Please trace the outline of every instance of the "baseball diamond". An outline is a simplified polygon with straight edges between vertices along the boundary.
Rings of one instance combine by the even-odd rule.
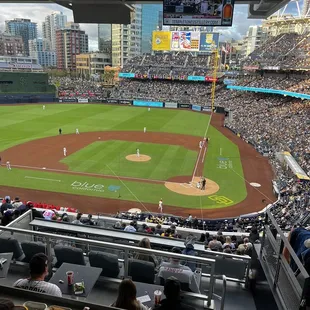
[[[234,216],[261,210],[264,206],[262,200],[266,197],[274,199],[271,187],[272,171],[267,159],[259,154],[248,144],[222,126],[223,116],[219,114],[214,114],[207,132],[210,142],[199,147],[207,127],[210,116],[206,113],[169,109],[154,109],[150,112],[145,108],[138,108],[125,106],[70,104],[72,105],[48,104],[44,110],[38,105],[1,106],[1,113],[5,118],[1,125],[1,153],[2,161],[10,160],[12,170],[0,169],[0,186],[9,194],[18,191],[22,196],[66,206],[73,205],[82,212],[112,212],[134,208],[156,212],[158,197],[163,197],[165,212],[180,215],[191,213],[210,218]],[[202,175],[207,179],[205,191],[200,191],[195,187]],[[147,161],[140,160],[136,153],[137,148],[141,155],[147,156]],[[262,185],[259,189],[250,185],[251,181]],[[164,184],[175,184],[178,189],[172,188]],[[15,115],[14,119],[6,118],[5,115]],[[147,133],[142,132],[145,126],[149,129]],[[78,127],[81,134],[74,133]],[[63,134],[57,133],[60,127]],[[66,156],[62,153],[65,146]],[[128,160],[128,156],[137,160]],[[212,190],[208,184],[214,184]],[[111,186],[117,190],[108,190]]]

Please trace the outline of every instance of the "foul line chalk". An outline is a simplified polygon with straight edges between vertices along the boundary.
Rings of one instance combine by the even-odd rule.
[[[44,178],[35,177],[29,176],[25,176],[25,178],[30,179],[42,180],[46,181],[61,182],[61,180],[52,179]]]

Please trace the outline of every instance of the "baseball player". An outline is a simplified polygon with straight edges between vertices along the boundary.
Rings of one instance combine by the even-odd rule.
[[[163,204],[162,197],[159,202],[159,204],[158,209],[160,213],[163,213]]]
[[[43,105],[43,110],[45,110],[45,105]]]
[[[151,109],[149,108],[151,107],[148,107],[148,111],[149,113]]]
[[[9,161],[7,161],[6,164],[7,169],[10,170],[11,170],[11,166]]]
[[[63,149],[63,152],[64,156],[67,156],[67,150],[65,146]]]
[[[59,133],[61,136],[62,132],[62,129],[60,127],[59,129]]]
[[[201,149],[203,145],[203,141],[200,141],[199,144],[199,148]]]
[[[136,150],[137,157],[140,157],[140,152],[138,147]]]
[[[76,128],[76,134],[79,134],[79,130],[80,129]]]
[[[146,127],[144,127],[144,133],[146,133]]]

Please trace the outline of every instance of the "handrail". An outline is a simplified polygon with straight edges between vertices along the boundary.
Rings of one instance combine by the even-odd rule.
[[[214,264],[216,260],[197,256],[192,256],[163,251],[132,246],[129,245],[119,244],[102,241],[87,239],[77,237],[73,237],[56,234],[52,234],[43,232],[24,230],[26,229],[13,228],[5,226],[1,228],[3,231],[7,231],[29,235],[32,235],[42,237],[48,237],[52,238],[65,240],[77,243],[85,243],[90,245],[105,246],[116,249],[121,250],[132,250],[143,253],[148,254],[156,254],[160,255],[165,256],[169,255],[169,257],[176,258],[180,258],[185,260],[189,260],[197,262],[204,263]]]
[[[32,215],[32,210],[29,210],[27,211],[23,214],[18,217],[7,225],[7,227],[10,227],[19,222],[25,218],[30,215],[31,217]],[[0,232],[1,234],[1,229]]]

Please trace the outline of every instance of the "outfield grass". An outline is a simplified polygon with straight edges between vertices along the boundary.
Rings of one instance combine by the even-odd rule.
[[[152,109],[149,113],[146,108],[135,108],[116,105],[62,104],[46,105],[45,111],[40,105],[0,106],[1,119],[0,126],[0,151],[18,144],[44,137],[58,135],[58,128],[62,128],[64,134],[75,132],[75,128],[79,128],[80,132],[93,131],[120,130],[118,131],[135,130],[142,131],[145,126],[148,131],[186,134],[196,136],[203,136],[209,120],[209,115],[181,110]],[[205,162],[205,176],[219,183],[220,189],[215,195],[200,197],[187,196],[176,194],[166,189],[163,184],[151,184],[129,181],[123,182],[104,178],[100,179],[88,176],[77,176],[64,173],[54,173],[43,171],[33,171],[14,168],[11,172],[0,168],[0,185],[13,186],[23,188],[52,191],[91,196],[117,198],[119,194],[107,189],[112,185],[121,186],[121,199],[136,200],[132,193],[141,201],[156,203],[161,196],[167,205],[171,205],[190,208],[219,208],[233,205],[245,199],[246,191],[238,148],[211,125],[208,135],[211,139]],[[114,173],[141,178],[164,179],[177,175],[191,175],[196,159],[195,152],[187,151],[183,147],[160,145],[153,145],[120,141],[95,142],[64,160],[72,170],[86,172],[102,173],[102,169],[106,174],[105,165],[110,165]],[[146,153],[152,157],[152,161],[147,163],[130,163],[119,159],[119,149],[125,149],[133,154],[138,144],[142,154]],[[74,182],[105,185],[105,191],[90,191],[73,186]]]
[[[95,142],[60,161],[67,164],[70,170],[81,172],[91,172],[109,175],[114,175],[157,180],[166,180],[175,176],[192,175],[197,156],[197,152],[188,150],[181,146],[150,143],[132,142],[113,140],[114,141]],[[133,162],[126,159],[127,155],[136,153],[138,147],[141,153],[150,156],[151,160],[147,162]]]

